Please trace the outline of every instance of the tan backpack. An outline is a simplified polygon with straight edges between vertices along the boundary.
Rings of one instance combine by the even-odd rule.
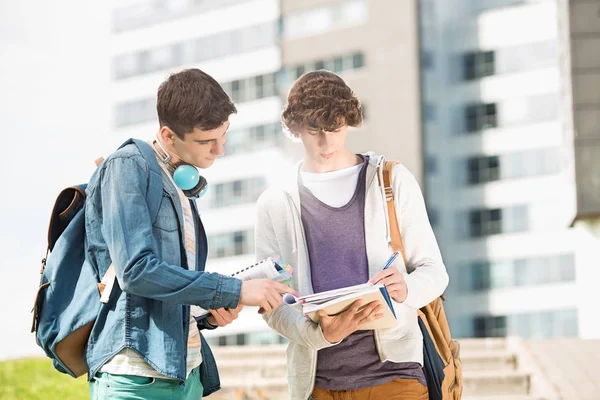
[[[427,380],[430,400],[460,400],[462,393],[462,365],[459,355],[459,345],[457,341],[452,340],[449,327],[443,306],[443,295],[418,310],[419,323],[424,339],[424,369]],[[383,176],[387,207],[391,228],[392,250],[401,252],[405,263],[408,267],[400,233],[392,189],[392,170],[398,161],[385,161],[383,169]]]

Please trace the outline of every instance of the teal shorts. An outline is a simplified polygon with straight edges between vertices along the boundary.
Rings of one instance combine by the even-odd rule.
[[[201,400],[203,392],[203,387],[200,381],[198,366],[189,375],[184,384],[177,380],[144,377],[140,376],[126,375],[117,375],[99,372],[89,384],[91,400]]]

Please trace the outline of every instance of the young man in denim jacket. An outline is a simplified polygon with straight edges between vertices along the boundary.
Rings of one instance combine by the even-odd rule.
[[[363,325],[381,317],[382,304],[372,303],[365,305],[359,300],[343,313],[331,317],[320,310],[320,322],[316,323],[289,306],[283,305],[264,317],[267,323],[280,334],[289,339],[287,353],[290,394],[292,400],[379,399],[427,400],[428,392],[423,369],[423,339],[417,320],[417,310],[441,295],[448,283],[448,277],[432,230],[428,220],[421,191],[413,175],[399,163],[394,169],[392,187],[408,266],[399,256],[393,267],[381,271],[392,251],[390,231],[382,173],[384,158],[371,153],[355,154],[348,149],[345,142],[348,126],[357,127],[362,123],[361,105],[353,92],[340,77],[333,73],[321,70],[304,74],[293,84],[281,120],[290,135],[301,140],[304,147],[304,159],[287,179],[283,189],[270,189],[257,200],[256,257],[278,254],[295,267],[293,287],[303,295],[370,282],[386,284],[398,322],[394,328],[377,330],[360,330]]]
[[[215,363],[209,348],[199,331],[229,324],[236,318],[243,305],[258,306],[267,314],[281,303],[281,292],[292,292],[288,286],[265,279],[244,282],[221,274],[204,272],[208,249],[206,235],[192,195],[176,185],[172,175],[177,167],[186,164],[202,169],[210,167],[218,157],[223,155],[229,116],[237,110],[221,87],[212,77],[197,69],[189,69],[170,76],[158,89],[157,108],[160,129],[155,139],[148,143],[154,150],[161,169],[163,187],[158,192],[162,197],[156,218],[150,215],[147,196],[155,196],[158,191],[149,189],[151,171],[148,163],[134,144],[126,145],[114,153],[101,164],[89,183],[85,210],[88,258],[103,276],[112,263],[117,279],[107,303],[103,305],[90,336],[86,353],[92,399],[199,399],[219,389],[220,385]],[[210,310],[208,317],[202,317],[197,306]]]

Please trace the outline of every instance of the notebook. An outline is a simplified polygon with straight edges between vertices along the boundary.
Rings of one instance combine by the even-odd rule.
[[[292,277],[293,269],[290,265],[284,263],[282,259],[278,256],[276,257],[270,257],[254,264],[234,272],[229,276],[245,281],[255,279],[271,279],[276,282],[280,282],[289,285]],[[194,314],[198,317],[202,317],[210,313],[210,312],[199,307],[198,314]]]
[[[359,310],[372,301],[378,301],[383,305],[382,309],[383,317],[379,319],[362,326],[359,330],[368,330],[392,328],[396,326],[396,316],[394,311],[392,302],[386,287],[382,284],[375,285],[370,283],[367,283],[299,297],[288,294],[284,295],[284,302],[295,307],[316,323],[318,323],[320,319],[316,311],[323,310],[329,315],[336,315],[348,309],[355,300],[363,299],[363,305]]]

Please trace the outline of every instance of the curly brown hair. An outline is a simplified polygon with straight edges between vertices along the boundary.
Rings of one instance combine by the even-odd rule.
[[[171,75],[159,86],[157,96],[157,110],[160,127],[167,126],[171,129],[182,139],[186,133],[192,132],[196,128],[204,130],[211,130],[220,126],[228,119],[230,115],[236,113],[237,109],[229,97],[216,80],[206,73],[198,69],[187,69]]]
[[[360,126],[363,120],[361,103],[353,91],[339,75],[326,70],[319,70],[306,73],[296,80],[289,93],[281,118],[284,131],[291,136],[296,138],[299,136],[297,130],[305,128],[315,130],[334,131],[345,125],[356,127]]]

